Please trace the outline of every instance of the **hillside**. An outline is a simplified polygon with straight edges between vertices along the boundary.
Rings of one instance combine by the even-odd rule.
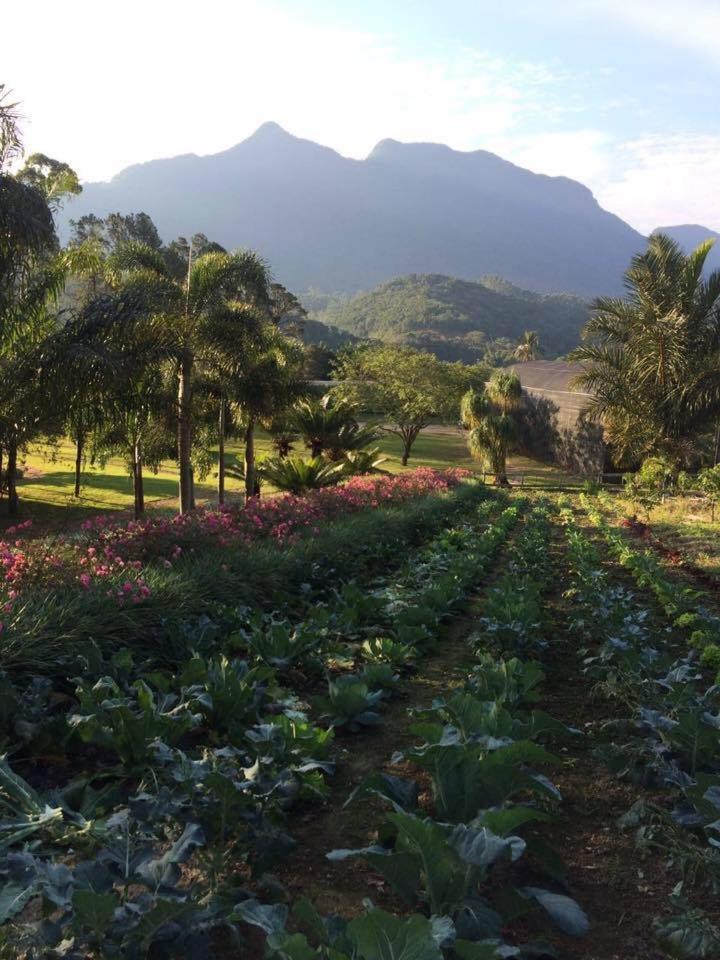
[[[676,225],[657,228],[654,232],[661,232],[669,235],[681,246],[684,252],[688,253],[695,248],[702,242],[708,239],[714,240],[715,244],[706,261],[706,270],[720,270],[720,234],[706,227],[695,224],[687,225]]]
[[[357,293],[402,274],[437,273],[469,279],[495,273],[526,289],[542,292],[569,291],[584,296],[620,291],[622,274],[632,254],[644,247],[644,238],[619,218],[601,208],[585,186],[569,179],[535,174],[486,151],[460,152],[438,144],[381,141],[364,160],[347,159],[329,148],[295,137],[270,122],[230,150],[210,156],[185,155],[131,166],[106,183],[87,183],[81,196],[68,203],[58,219],[62,235],[67,236],[69,220],[91,212],[103,217],[111,212],[148,212],[166,241],[198,230],[229,248],[248,245],[268,259],[278,280],[290,288]]]
[[[407,344],[431,350],[443,358],[473,361],[484,355],[500,337],[515,341],[525,330],[537,330],[547,357],[564,354],[577,344],[580,332],[588,316],[588,306],[582,299],[568,295],[541,295],[520,289],[499,278],[487,277],[480,281],[467,281],[438,274],[413,274],[393,279],[371,291],[330,305],[312,314],[314,319],[361,337]]]

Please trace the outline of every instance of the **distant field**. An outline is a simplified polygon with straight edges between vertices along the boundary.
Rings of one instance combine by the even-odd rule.
[[[24,475],[19,484],[22,518],[32,518],[43,530],[58,530],[86,518],[108,511],[131,511],[133,505],[132,482],[126,465],[121,458],[112,458],[102,467],[85,463],[81,496],[77,501],[73,496],[74,480],[74,446],[69,440],[55,445],[35,445],[21,463]],[[388,435],[377,443],[388,459],[384,469],[396,474],[422,465],[436,468],[461,467],[479,472],[479,465],[469,457],[463,434],[451,426],[436,425],[423,432],[415,443],[413,455],[407,468],[401,466],[401,445],[398,438]],[[177,484],[176,465],[168,460],[156,475],[146,470],[145,483],[146,509],[173,513],[176,508]],[[524,483],[534,486],[577,484],[577,480],[553,467],[516,455],[509,464],[510,471],[524,471]],[[198,503],[212,504],[216,498],[216,474],[212,470],[209,475],[195,484]],[[242,462],[242,444],[236,440],[227,445],[228,463]],[[257,439],[257,454],[259,458],[272,454],[269,437],[259,431]],[[227,499],[231,502],[241,496],[241,483],[229,477],[226,482]],[[0,503],[0,529],[10,524]],[[277,492],[271,485],[265,485],[263,495],[272,495]],[[295,453],[305,455],[304,447],[298,443]]]
[[[712,523],[710,508],[699,499],[675,497],[652,509],[650,517],[650,525],[653,532],[668,548],[679,551],[682,555],[708,573],[720,577],[720,511],[716,512],[716,519]],[[634,513],[634,507],[630,501],[623,499],[621,503],[625,506],[625,513]]]

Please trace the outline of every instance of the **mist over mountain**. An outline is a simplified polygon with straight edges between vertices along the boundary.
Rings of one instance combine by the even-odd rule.
[[[69,221],[87,213],[148,212],[165,240],[199,231],[229,248],[245,246],[258,250],[269,262],[277,279],[292,289],[356,293],[403,274],[436,273],[472,280],[486,274],[497,274],[520,287],[541,293],[564,291],[587,297],[620,291],[622,274],[633,254],[644,248],[645,238],[618,217],[602,209],[586,186],[567,178],[534,174],[485,151],[459,152],[439,144],[382,140],[364,160],[347,159],[331,149],[291,135],[274,123],[266,123],[244,141],[229,150],[209,156],[184,155],[131,166],[106,183],[87,183],[81,196],[69,203],[59,218],[61,234],[67,237]]]

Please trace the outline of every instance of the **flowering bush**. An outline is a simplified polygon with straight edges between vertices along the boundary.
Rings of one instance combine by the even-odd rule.
[[[23,588],[37,583],[57,589],[71,585],[86,592],[103,585],[107,596],[120,605],[142,602],[151,593],[141,574],[146,563],[170,568],[187,553],[262,541],[290,544],[304,533],[320,534],[320,524],[365,509],[399,504],[419,496],[445,492],[459,484],[470,473],[458,469],[442,470],[420,468],[399,476],[356,476],[340,486],[316,490],[304,496],[285,495],[253,502],[243,509],[201,510],[181,516],[151,517],[138,521],[119,521],[105,515],[84,522],[76,535],[52,541],[0,540],[0,609],[10,614]],[[5,532],[12,537],[25,532],[31,520]]]

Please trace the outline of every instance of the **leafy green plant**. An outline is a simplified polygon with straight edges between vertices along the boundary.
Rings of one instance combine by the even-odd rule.
[[[339,463],[331,463],[317,456],[307,461],[296,457],[273,459],[269,458],[262,462],[259,472],[263,479],[283,491],[299,495],[307,492],[336,484],[343,478],[343,465]]]
[[[367,684],[356,675],[342,675],[335,679],[328,679],[328,698],[319,698],[317,702],[324,715],[330,717],[332,727],[345,727],[351,732],[356,732],[366,726],[374,726],[382,723],[382,718],[377,709],[383,698],[383,691],[372,692]]]
[[[69,726],[83,742],[96,744],[114,751],[126,770],[134,770],[149,763],[153,754],[152,744],[156,739],[171,744],[177,742],[191,729],[200,723],[200,714],[194,713],[189,701],[171,693],[156,693],[140,678],[132,684],[128,695],[124,695],[116,683],[108,677],[100,680],[90,689],[78,687],[78,712],[68,718]]]
[[[361,650],[363,657],[370,663],[387,663],[394,669],[407,668],[412,666],[417,656],[417,651],[412,645],[400,642],[390,637],[381,636],[371,638],[363,642]]]

